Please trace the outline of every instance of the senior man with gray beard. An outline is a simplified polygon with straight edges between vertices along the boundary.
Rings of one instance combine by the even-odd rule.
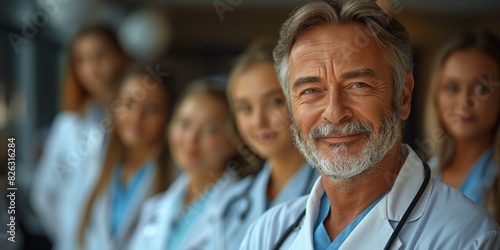
[[[430,171],[409,146],[401,143],[402,122],[409,116],[411,99],[414,83],[412,72],[413,66],[408,33],[402,25],[379,8],[373,0],[313,2],[298,8],[284,24],[281,30],[279,42],[274,52],[275,66],[292,115],[292,128],[297,146],[310,164],[320,171],[320,175],[310,195],[272,209],[262,216],[249,230],[240,249],[468,249],[500,249],[500,232],[498,226],[488,213],[457,191],[430,179]]]

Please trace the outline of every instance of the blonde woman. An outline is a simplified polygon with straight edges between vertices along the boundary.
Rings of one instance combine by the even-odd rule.
[[[293,138],[290,128],[291,121],[285,97],[279,84],[277,75],[273,65],[272,51],[276,43],[273,41],[261,39],[254,42],[240,58],[231,73],[227,93],[234,115],[238,130],[244,141],[257,155],[265,160],[265,164],[261,170],[240,183],[239,187],[231,191],[234,198],[228,202],[227,207],[222,215],[221,224],[221,249],[238,249],[249,226],[268,209],[277,205],[308,194],[319,174],[304,159],[294,144]]]
[[[176,107],[172,121],[169,127],[169,141],[173,159],[175,163],[183,172],[167,191],[147,201],[142,209],[139,227],[134,235],[130,249],[167,249],[171,250],[184,249],[221,249],[217,246],[215,226],[218,214],[224,209],[223,204],[227,194],[239,180],[241,172],[246,163],[238,153],[237,146],[240,141],[231,119],[230,110],[225,94],[224,88],[218,87],[209,81],[201,80],[190,85],[185,91]]]
[[[486,207],[499,224],[500,222],[500,106],[500,40],[491,33],[481,32],[479,33],[466,33],[452,40],[443,50],[438,59],[434,84],[433,105],[438,117],[438,128],[445,132],[444,140],[440,143],[438,153],[428,162],[436,171],[436,178],[456,189],[460,190],[473,201]]]

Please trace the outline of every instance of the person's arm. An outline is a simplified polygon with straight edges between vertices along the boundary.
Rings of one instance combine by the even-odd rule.
[[[52,125],[44,147],[43,153],[36,167],[30,196],[31,204],[45,232],[49,238],[53,238],[56,227],[55,221],[56,217],[53,212],[57,203],[59,187],[61,188],[62,178],[67,172],[72,170],[67,163],[67,148],[71,139],[74,128],[70,128],[75,124],[75,118],[73,114],[67,113],[61,113],[56,116]]]

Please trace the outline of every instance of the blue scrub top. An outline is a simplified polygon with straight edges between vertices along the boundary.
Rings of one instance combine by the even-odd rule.
[[[498,174],[497,166],[494,160],[494,149],[492,145],[491,147],[487,149],[475,163],[473,167],[468,174],[464,180],[460,188],[461,192],[476,203],[482,205],[484,204],[485,195],[487,191],[491,186],[495,178]],[[438,158],[435,156],[430,159],[428,163],[431,168],[433,169],[437,168]],[[436,175],[437,180],[441,180],[441,172]]]
[[[356,227],[363,219],[372,209],[385,195],[383,195],[368,207],[352,221],[349,224],[332,242],[329,236],[323,223],[329,213],[330,209],[330,202],[325,193],[321,199],[320,208],[316,222],[313,237],[314,249],[328,250],[332,250],[339,249],[342,244]]]
[[[129,182],[127,186],[122,186],[123,165],[121,164],[115,168],[112,177],[110,195],[111,205],[110,214],[111,236],[114,237],[119,229],[121,224],[124,220],[124,216],[127,210],[131,205],[130,203],[134,196],[135,192],[141,185],[145,185],[144,181],[150,179],[149,177],[153,171],[154,163],[150,161],[146,163],[137,171]]]

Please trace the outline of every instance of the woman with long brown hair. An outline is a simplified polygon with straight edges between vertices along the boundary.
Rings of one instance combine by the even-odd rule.
[[[115,33],[109,28],[100,24],[91,24],[81,28],[71,42],[69,49],[68,64],[63,86],[62,99],[63,110],[56,117],[53,122],[41,157],[37,165],[32,192],[32,205],[47,235],[53,239],[57,227],[58,216],[54,211],[62,190],[68,179],[67,177],[77,170],[91,166],[96,166],[99,161],[100,153],[104,141],[106,130],[106,114],[116,93],[119,81],[128,65],[129,58],[121,47]]]
[[[444,132],[443,140],[439,142],[437,154],[428,162],[434,169],[438,179],[452,187],[458,189],[475,202],[484,206],[491,213],[498,223],[500,223],[500,87],[500,41],[494,34],[487,32],[471,32],[459,36],[450,42],[443,50],[437,62],[436,72],[433,84],[432,104],[436,112],[438,125],[430,129],[437,129]]]
[[[116,101],[113,106],[113,120],[114,128],[110,135],[108,147],[103,159],[102,166],[82,213],[78,233],[78,247],[84,249],[122,249],[127,243],[135,227],[142,203],[151,196],[166,190],[174,176],[172,169],[166,138],[166,129],[169,118],[172,96],[166,81],[158,82],[146,72],[142,67],[128,74],[120,90]]]
[[[276,44],[274,41],[261,39],[255,41],[239,59],[231,72],[227,93],[238,130],[244,142],[260,157],[266,161],[262,169],[255,175],[247,178],[235,189],[231,191],[231,195],[236,198],[227,205],[226,213],[222,215],[222,223],[219,241],[223,243],[223,249],[238,249],[249,226],[267,210],[279,204],[292,200],[309,193],[319,174],[305,160],[295,146],[293,136],[290,129],[291,121],[285,97],[278,81],[278,77],[275,70],[272,52]]]
[[[171,186],[166,192],[147,201],[141,213],[140,224],[134,236],[129,249],[168,249],[172,250],[181,249],[220,249],[217,244],[217,232],[216,227],[218,216],[223,210],[228,191],[234,188],[247,165],[247,161],[237,152],[237,146],[240,141],[232,122],[230,109],[226,98],[224,89],[206,80],[200,80],[190,85],[181,96],[169,128],[169,140],[173,161],[184,172]]]

